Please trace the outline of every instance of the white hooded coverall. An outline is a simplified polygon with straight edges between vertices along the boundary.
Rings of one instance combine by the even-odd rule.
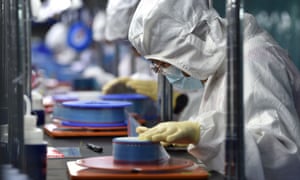
[[[191,121],[198,121],[201,125],[200,141],[194,145],[190,145],[188,149],[190,153],[202,161],[208,169],[224,173],[225,161],[226,105],[226,21],[219,16],[214,9],[208,7],[206,0],[142,0],[139,5],[133,17],[129,31],[129,39],[132,44],[145,58],[159,60],[170,64],[201,80],[207,80],[199,109],[198,115],[190,118]],[[271,37],[268,33],[260,28],[251,14],[244,14],[244,21],[243,53],[244,73],[244,111],[245,133],[245,170],[247,179],[256,180],[269,179],[267,180],[299,179],[300,175],[300,122],[299,118],[300,108],[299,104],[300,78],[299,72],[289,58],[287,52],[280,47]]]

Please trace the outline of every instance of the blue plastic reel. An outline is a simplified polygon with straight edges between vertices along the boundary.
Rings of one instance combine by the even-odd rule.
[[[78,97],[76,95],[64,94],[55,94],[57,95],[53,95],[52,98],[53,99],[55,103],[53,109],[53,118],[55,118],[60,119],[63,115],[63,108],[62,104],[63,102],[74,101],[78,101]]]
[[[132,103],[131,102],[119,101],[104,101],[98,100],[100,101],[71,101],[62,103],[63,107],[61,111],[61,116],[60,120],[65,121],[85,123],[103,123],[101,124],[109,123],[107,124],[116,123],[123,123],[127,121],[126,107],[132,105]]]
[[[157,164],[165,162],[169,157],[169,156],[160,144],[159,142],[153,142],[145,140],[141,140],[136,137],[115,137],[117,138],[113,138],[113,154],[114,160],[116,163],[137,164]]]
[[[157,120],[158,114],[158,110],[156,105],[154,101],[153,101],[148,97],[144,95],[140,94],[133,93],[131,93],[126,94],[112,94],[102,95],[100,98],[104,100],[111,100],[116,101],[114,100],[121,101],[128,101],[133,103],[133,105],[129,107],[128,106],[128,111],[136,113],[140,115],[146,120]]]

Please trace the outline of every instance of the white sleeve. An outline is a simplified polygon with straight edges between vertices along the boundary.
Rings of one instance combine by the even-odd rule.
[[[270,50],[260,49],[256,49],[255,52],[250,53],[252,61],[245,61],[244,68],[245,73],[244,90],[245,144],[245,169],[247,179],[295,179],[295,177],[300,177],[300,154],[299,150],[300,142],[300,121],[296,111],[290,82],[290,78],[285,65],[281,61],[277,60],[278,52],[271,48]],[[225,114],[217,111],[209,111],[199,115],[195,119],[201,123],[201,135],[199,143],[188,147],[189,152],[204,163],[210,170],[215,170],[224,174],[225,156],[226,118]]]
[[[204,163],[209,170],[214,170],[224,174],[224,165],[225,167],[224,158],[224,144],[226,128],[225,125],[225,114],[220,112],[212,111],[210,112],[204,113],[198,116],[197,118],[201,124],[200,129],[201,127],[200,134],[200,142],[196,145],[189,145],[188,150],[191,154]]]
[[[244,98],[245,108],[244,113],[246,124],[246,132],[250,134],[255,142],[252,146],[246,145],[247,151],[251,153],[251,156],[257,158],[263,169],[265,179],[293,179],[300,176],[300,155],[299,151],[300,139],[300,121],[296,112],[292,89],[290,81],[291,77],[289,76],[288,69],[282,58],[280,50],[273,46],[266,48],[258,48],[249,53],[249,58],[252,61],[247,61],[244,67],[245,75]],[[259,152],[254,153],[251,149],[258,149]],[[246,158],[251,159],[248,153]],[[255,172],[248,172],[249,175]]]

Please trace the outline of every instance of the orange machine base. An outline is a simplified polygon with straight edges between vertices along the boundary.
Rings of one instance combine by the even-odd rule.
[[[194,165],[184,169],[180,170],[173,171],[157,172],[158,173],[150,172],[123,172],[113,171],[98,169],[84,167],[77,165],[76,161],[71,161],[67,162],[67,169],[69,177],[70,180],[87,180],[110,179],[131,179],[129,180],[136,179],[151,179],[155,180],[160,179],[198,179],[196,180],[203,179],[208,179],[209,175],[207,171],[201,167],[195,164]]]
[[[55,138],[64,137],[79,137],[86,136],[84,137],[104,136],[128,136],[127,127],[122,128],[118,129],[108,129],[110,128],[104,129],[100,129],[98,130],[94,128],[89,128],[83,127],[85,128],[79,127],[67,127],[59,125],[55,123],[51,123],[44,125],[44,132],[51,137]]]

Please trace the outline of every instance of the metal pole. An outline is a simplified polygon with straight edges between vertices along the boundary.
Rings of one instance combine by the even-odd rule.
[[[25,82],[24,87],[25,95],[26,93],[31,100],[31,70],[32,72],[31,65],[32,67],[31,60],[31,17],[30,6],[30,2],[29,0],[25,1],[24,0],[23,11],[22,15],[23,13],[24,19],[19,23],[24,23],[24,40],[23,38],[24,44],[24,49],[21,51],[24,51],[25,70],[24,77],[25,75]]]
[[[243,49],[241,23],[242,14],[241,13],[242,8],[240,0],[227,0],[226,9],[226,16],[228,24],[227,29],[227,56],[228,60],[227,65],[227,70],[228,74],[227,79],[227,96],[228,100],[227,109],[228,112],[227,117],[226,149],[226,165],[225,169],[226,175],[226,179],[235,180],[241,180],[245,179],[245,175],[244,171],[245,167],[244,162],[244,129],[243,106]]]
[[[133,49],[134,48],[129,47],[130,53],[130,64],[131,74],[134,74],[136,71],[136,63],[137,63],[135,59],[136,58],[135,53]]]
[[[21,46],[24,46],[24,42],[22,40],[22,36],[24,36],[22,29],[24,28],[23,17],[20,13],[23,13],[23,4],[20,0],[20,4],[17,0],[8,1],[6,8],[9,10],[9,15],[6,34],[6,49],[7,55],[5,56],[5,60],[8,65],[8,124],[9,128],[8,143],[8,154],[10,163],[21,169],[23,168],[24,143],[23,108],[24,83],[24,56]]]
[[[7,67],[5,59],[5,24],[6,20],[5,19],[6,15],[4,7],[6,3],[5,4],[5,0],[1,0],[0,3],[1,1],[0,13],[1,13],[0,17],[1,21],[1,26],[0,30],[1,30],[0,34],[1,42],[0,46],[1,50],[0,67],[0,87],[1,85],[0,92],[0,125],[3,125],[8,123],[8,119],[7,110],[8,110],[7,103],[8,102],[7,95],[7,75],[8,75],[7,71]]]
[[[173,94],[172,93],[173,89],[172,86],[165,77],[164,75],[159,74],[158,77],[158,101],[160,105],[160,117],[161,121],[169,121],[173,120],[172,114],[173,116],[172,105],[172,98]]]
[[[0,61],[0,87],[1,85],[0,92],[0,126],[6,126],[8,122],[8,108],[7,101],[8,103],[7,92],[7,73],[6,62],[4,56],[5,48],[5,32],[5,25],[4,27],[5,21],[5,12],[4,10],[5,0],[0,0],[0,24],[1,22],[0,31],[0,36],[1,40],[0,47],[1,54]],[[2,127],[0,130],[0,152],[1,156],[0,161],[0,180],[2,176],[2,165],[8,163],[7,156],[7,141],[4,137],[5,130],[2,131]]]
[[[115,46],[115,57],[113,63],[113,68],[112,66],[113,70],[112,71],[113,73],[116,77],[119,76],[118,67],[120,60],[120,45],[118,41],[116,41]]]

